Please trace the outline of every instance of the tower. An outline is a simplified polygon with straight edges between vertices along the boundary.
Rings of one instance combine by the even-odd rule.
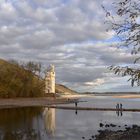
[[[50,65],[48,69],[47,70],[45,80],[45,94],[50,93],[55,93],[55,72],[54,65]]]

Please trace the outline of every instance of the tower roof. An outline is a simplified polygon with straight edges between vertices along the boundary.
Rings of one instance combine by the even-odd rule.
[[[55,69],[54,65],[50,64],[52,65],[48,65],[50,66],[48,67],[47,72],[54,72],[55,70]]]

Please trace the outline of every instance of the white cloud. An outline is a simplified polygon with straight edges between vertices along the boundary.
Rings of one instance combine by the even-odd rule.
[[[4,2],[3,1],[0,5],[0,12],[1,10],[0,15],[0,19],[2,20],[11,21],[17,17],[17,14],[14,7],[13,8],[12,4]]]
[[[104,79],[98,79],[100,78],[96,79],[97,80],[89,82],[85,82],[85,85],[90,86],[94,86],[92,87],[98,86],[106,82],[105,81]]]
[[[24,60],[34,60],[43,62],[45,65],[49,65],[51,63],[55,64],[56,68],[57,76],[57,80],[59,83],[63,83],[78,90],[88,90],[92,91],[96,89],[102,89],[107,87],[109,89],[111,84],[108,80],[112,81],[110,77],[109,71],[106,69],[108,65],[114,64],[118,65],[129,64],[133,61],[134,56],[132,56],[122,49],[115,48],[118,42],[108,40],[113,37],[114,31],[106,32],[106,25],[102,22],[104,22],[105,14],[101,7],[103,0],[70,0],[66,1],[60,0],[22,0],[6,1],[2,0],[0,4],[0,55],[2,58]],[[111,8],[105,0],[103,3]],[[117,81],[114,80],[114,84],[117,85]],[[117,80],[116,77],[110,76]]]

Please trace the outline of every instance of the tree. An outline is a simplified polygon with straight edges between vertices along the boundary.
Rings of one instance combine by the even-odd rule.
[[[15,97],[39,97],[44,96],[44,91],[45,85],[44,81],[40,75],[38,74],[42,72],[41,68],[41,64],[40,63],[32,62],[22,63],[24,62],[18,62],[14,60],[10,60],[9,62],[1,60],[0,61],[0,97],[6,98]]]
[[[127,81],[131,81],[131,85],[133,86],[135,85],[140,86],[140,67],[139,62],[140,58],[139,53],[140,55],[140,1],[138,0],[121,0],[118,2],[112,3],[115,10],[115,14],[111,12],[110,12],[103,6],[102,6],[106,13],[107,19],[106,23],[113,29],[120,39],[121,43],[120,42],[121,46],[119,47],[123,47],[125,46],[132,49],[131,50],[132,55],[136,55],[136,57],[134,61],[135,67],[133,66],[123,66],[125,67],[119,66],[113,66],[113,65],[108,68],[113,71],[114,71],[114,73],[119,75],[126,76],[130,76],[130,79]]]

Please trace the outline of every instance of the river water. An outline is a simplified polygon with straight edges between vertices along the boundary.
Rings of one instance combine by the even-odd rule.
[[[69,110],[46,108],[40,108],[42,107],[34,108],[25,108],[3,109],[0,110],[0,140],[81,140],[84,138],[89,139],[93,135],[98,134],[98,130],[105,129],[105,127],[101,127],[101,124],[109,124],[111,123],[116,125],[116,127],[110,127],[107,129],[116,130],[125,129],[125,126],[131,126],[135,124],[140,125],[140,112],[127,112],[93,111],[81,111]],[[80,100],[88,102],[85,102],[78,103],[78,106],[87,107],[110,107],[115,108],[117,103],[122,104],[123,108],[140,108],[140,99],[119,99],[107,96],[97,96],[99,97],[82,98]],[[75,106],[75,104],[71,104],[67,106]]]

